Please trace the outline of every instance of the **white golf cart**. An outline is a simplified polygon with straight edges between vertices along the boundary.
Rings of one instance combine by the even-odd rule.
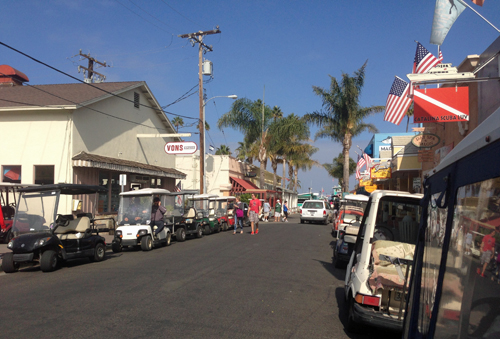
[[[150,227],[153,202],[154,197],[160,198],[160,202],[167,210],[164,216],[163,223],[173,212],[173,206],[174,194],[165,189],[151,188],[145,188],[143,189],[120,193],[120,204],[118,214],[118,227],[115,232],[115,237],[112,242],[112,248],[113,252],[121,252],[124,247],[133,246],[140,246],[143,251],[149,251],[156,247],[170,245],[171,239],[170,229],[165,226],[155,237],[154,233],[158,226]]]
[[[364,327],[359,324],[364,324],[398,331],[402,331],[405,302],[408,288],[409,274],[418,233],[418,221],[421,215],[420,201],[423,195],[397,191],[375,190],[370,197],[359,230],[353,253],[347,266],[345,281],[345,295],[347,300],[348,310],[347,330],[351,332],[358,331]]]

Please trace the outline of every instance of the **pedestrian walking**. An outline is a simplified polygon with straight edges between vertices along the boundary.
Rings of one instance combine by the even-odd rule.
[[[156,225],[158,227],[157,228],[154,232],[154,237],[156,238],[158,233],[162,231],[164,227],[164,222],[163,218],[165,213],[166,213],[166,208],[162,206],[161,207],[161,202],[159,197],[155,197],[153,200],[153,204],[151,212],[151,223],[150,225],[153,231]]]
[[[262,207],[260,200],[255,197],[255,194],[252,194],[252,199],[249,203],[249,207],[248,216],[251,223],[251,235],[258,234],[259,213]],[[254,225],[255,227],[255,233],[254,230]]]
[[[264,221],[267,222],[268,222],[270,210],[271,210],[271,206],[270,206],[269,202],[266,201],[264,204],[263,208],[264,214]]]
[[[481,271],[481,267],[477,269],[477,273],[482,277],[484,277],[484,273],[486,269],[486,268],[493,256],[495,245],[495,235],[496,231],[492,229],[491,233],[484,236],[481,245],[480,252],[481,250],[481,255],[480,259],[482,267]]]
[[[283,222],[288,222],[288,218],[287,220],[288,214],[288,206],[287,201],[286,199],[283,205],[283,212],[284,214],[283,218]]]
[[[233,235],[237,233],[238,224],[240,227],[240,234],[243,234],[243,229],[244,209],[244,204],[241,202],[239,197],[236,197],[235,202],[233,206],[235,210],[235,214],[234,219],[235,217],[234,230]]]
[[[280,221],[281,213],[281,209],[282,207],[280,203],[280,202],[279,198],[276,202],[275,207],[274,220],[275,222],[279,222]]]

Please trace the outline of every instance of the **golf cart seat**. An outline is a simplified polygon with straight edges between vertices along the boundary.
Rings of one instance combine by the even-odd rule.
[[[181,217],[186,220],[186,223],[192,223],[193,219],[196,217],[196,213],[194,208],[189,208],[189,210]]]
[[[83,216],[69,221],[68,226],[59,226],[54,232],[58,237],[61,240],[80,239],[90,235],[90,218],[87,216]]]

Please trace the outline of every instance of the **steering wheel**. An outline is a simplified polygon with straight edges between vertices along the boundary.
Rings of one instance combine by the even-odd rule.
[[[487,338],[491,338],[495,337],[499,334],[498,330],[499,322],[498,315],[500,311],[500,298],[496,297],[492,297],[488,298],[484,298],[477,300],[472,303],[470,310],[472,314],[477,306],[478,310],[477,311],[481,313],[485,313],[476,326],[469,323],[469,329],[468,333],[469,337],[483,338],[487,334],[488,334]],[[487,333],[491,328],[493,333]],[[486,308],[489,309],[485,312],[483,312]]]
[[[373,238],[376,240],[385,240],[394,241],[394,235],[392,231],[387,227],[386,226],[378,225],[379,226],[375,226]]]
[[[56,225],[58,226],[65,227],[69,225],[70,220],[67,216],[59,214],[58,214],[56,218]]]

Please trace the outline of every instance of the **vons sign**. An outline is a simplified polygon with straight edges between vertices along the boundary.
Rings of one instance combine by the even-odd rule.
[[[198,148],[196,143],[194,142],[188,141],[190,142],[169,142],[165,145],[164,149],[167,154],[192,154],[196,152]]]

